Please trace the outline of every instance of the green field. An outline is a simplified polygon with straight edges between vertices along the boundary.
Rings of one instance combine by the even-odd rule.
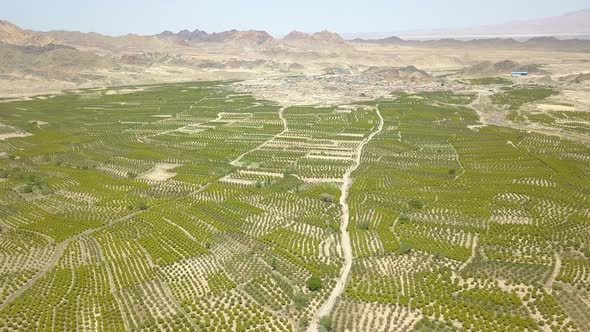
[[[510,80],[505,78],[499,77],[486,77],[482,78],[478,78],[470,79],[469,82],[474,85],[510,85],[514,83]]]
[[[494,104],[502,105],[506,107],[510,110],[518,110],[523,105],[531,102],[538,101],[557,94],[558,92],[548,87],[536,86],[525,86],[523,87],[518,87],[514,88],[510,87],[503,88],[503,92],[498,94],[494,95],[492,100]]]
[[[350,213],[347,230],[354,260],[343,292],[321,327],[337,331],[590,331],[590,147],[552,136],[495,126],[480,127],[476,112],[465,107],[475,96],[449,93],[421,93],[339,107],[284,106],[230,90],[230,82],[203,82],[85,90],[21,101],[0,102],[0,128],[17,129],[32,135],[0,140],[0,331],[305,331],[334,288],[344,265],[341,196]],[[550,96],[553,91],[538,87],[505,91],[493,101],[514,110],[524,103]],[[345,197],[341,187],[350,169],[351,186]]]

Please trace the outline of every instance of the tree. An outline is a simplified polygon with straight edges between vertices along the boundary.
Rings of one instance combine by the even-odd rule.
[[[421,201],[416,199],[411,199],[409,203],[409,206],[415,209],[422,209],[424,205]]]
[[[315,276],[311,276],[307,281],[307,286],[310,291],[315,291],[319,290],[322,286],[322,281],[319,277]]]
[[[410,243],[406,242],[402,242],[400,245],[400,253],[402,254],[406,254],[410,253],[412,249],[412,245]]]
[[[304,329],[306,329],[308,327],[309,323],[309,318],[307,316],[303,316],[299,321],[299,326]]]
[[[296,308],[299,309],[303,309],[309,302],[309,301],[306,295],[302,293],[298,293],[294,295],[293,301],[294,303]]]
[[[32,193],[33,191],[33,187],[30,185],[29,184],[25,185],[25,186],[21,188],[21,193]]]
[[[147,210],[148,208],[148,204],[144,201],[139,201],[137,205],[137,208],[140,210]]]
[[[333,326],[332,319],[328,316],[323,316],[325,317],[321,317],[319,322],[321,327],[322,327],[327,331],[331,331],[332,329],[332,324]]]
[[[132,179],[136,178],[137,176],[137,174],[133,172],[129,171],[131,172],[127,172],[127,178]]]
[[[321,196],[322,201],[326,203],[333,203],[334,201],[334,197],[331,195],[326,193],[322,193]]]

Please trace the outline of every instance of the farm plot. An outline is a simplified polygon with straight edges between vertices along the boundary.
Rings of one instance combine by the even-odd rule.
[[[85,90],[29,100],[0,103],[1,132],[28,134],[0,139],[0,330],[13,331],[303,331],[317,327],[354,331],[508,330],[581,331],[588,329],[589,195],[590,150],[586,145],[540,134],[493,126],[470,130],[479,123],[476,113],[466,106],[475,96],[445,93],[426,93],[333,107],[285,106],[230,91],[224,81]],[[531,101],[522,91],[505,100]]]
[[[331,314],[331,324],[339,329],[355,330],[378,329],[389,324],[385,317],[398,322],[398,328],[417,331],[436,330],[474,330],[493,331],[511,329],[579,331],[586,323],[580,311],[574,309],[573,302],[586,300],[584,265],[589,259],[582,254],[588,246],[587,232],[575,232],[587,228],[589,199],[584,189],[589,183],[584,173],[589,161],[579,157],[590,153],[588,146],[557,138],[492,126],[473,131],[468,128],[477,123],[477,116],[457,98],[425,94],[418,98],[402,95],[393,100],[377,101],[385,122],[384,130],[367,145],[361,167],[353,174],[354,180],[350,193],[351,221],[348,227],[355,257],[352,270],[342,301]],[[508,99],[527,101],[532,98],[519,93]],[[575,293],[575,298],[565,301],[562,289]],[[356,318],[352,320],[346,310],[354,305]],[[566,257],[557,264],[555,251]],[[375,306],[366,314],[363,307]]]

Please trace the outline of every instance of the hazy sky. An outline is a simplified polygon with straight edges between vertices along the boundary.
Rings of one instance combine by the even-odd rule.
[[[55,29],[89,31],[118,35],[127,33],[154,34],[166,30],[199,29],[209,31],[221,31],[233,28],[242,29],[263,29],[275,34],[282,34],[295,29],[308,32],[326,29],[342,33],[359,32],[383,32],[425,29],[466,27],[505,22],[511,20],[551,16],[590,7],[590,0],[370,0],[243,0],[60,0],[0,0],[0,19],[4,19],[26,28],[37,30],[51,30]]]

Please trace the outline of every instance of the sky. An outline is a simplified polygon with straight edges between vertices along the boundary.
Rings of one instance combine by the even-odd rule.
[[[242,30],[249,29],[265,30],[275,35],[281,35],[293,30],[309,32],[327,30],[343,33],[389,32],[471,27],[520,19],[527,19],[558,15],[590,7],[590,0],[388,0],[213,0],[28,0],[0,0],[0,19],[7,20],[24,28],[43,31],[52,30],[71,30],[118,35],[130,33],[145,34],[154,34],[167,30],[175,32],[184,29],[217,32],[234,28]]]

